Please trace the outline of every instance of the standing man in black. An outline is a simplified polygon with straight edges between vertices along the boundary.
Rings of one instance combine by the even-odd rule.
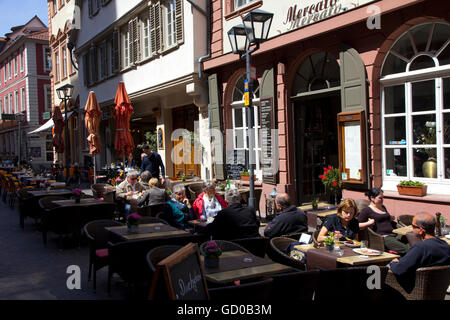
[[[229,190],[225,195],[225,199],[229,206],[226,208],[219,211],[215,217],[213,222],[208,224],[204,230],[203,233],[210,235],[215,239],[226,240],[232,240],[242,238],[260,237],[259,228],[260,224],[256,217],[256,212],[254,208],[241,205],[241,196],[237,190]]]
[[[158,153],[151,151],[149,144],[143,146],[143,151],[146,155],[143,157],[141,167],[141,173],[145,171],[149,171],[154,178],[160,179],[161,186],[165,184],[165,168],[160,155]],[[161,178],[160,175],[160,170],[161,172]]]
[[[276,201],[277,210],[282,212],[275,217],[267,226],[264,231],[264,236],[271,238],[289,234],[293,233],[308,232],[307,218],[306,214],[300,209],[293,205],[291,205],[289,197],[286,193],[277,194]]]

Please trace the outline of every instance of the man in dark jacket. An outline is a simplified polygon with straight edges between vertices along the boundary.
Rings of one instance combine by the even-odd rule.
[[[152,177],[154,177],[158,179],[160,178],[160,170],[161,172],[161,185],[164,185],[165,181],[165,168],[160,155],[158,153],[151,151],[151,149],[149,145],[144,145],[143,150],[146,155],[143,157],[141,167],[141,173],[145,171],[149,171],[151,173]]]
[[[277,194],[276,201],[277,210],[281,211],[267,226],[264,231],[264,236],[271,238],[280,236],[292,233],[307,232],[308,228],[307,221],[307,217],[305,213],[300,209],[293,205],[291,205],[289,197],[286,193]]]
[[[254,208],[246,207],[241,204],[241,196],[237,190],[230,190],[225,194],[225,199],[229,206],[226,208],[219,211],[215,217],[213,222],[208,224],[203,233],[210,235],[215,239],[226,240],[232,240],[242,238],[259,237],[259,226],[260,224],[256,217],[256,212]]]
[[[409,293],[414,289],[415,281],[415,274],[417,269],[422,267],[443,266],[450,264],[450,247],[445,241],[435,237],[435,231],[436,223],[435,219],[431,214],[425,213],[419,213],[413,218],[412,225],[414,234],[420,241],[414,244],[408,252],[401,259],[395,259],[388,265],[396,277],[400,285]]]

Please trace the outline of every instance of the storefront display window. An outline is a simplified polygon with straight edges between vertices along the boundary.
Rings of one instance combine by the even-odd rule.
[[[445,55],[450,46],[449,42],[450,26],[442,23],[427,23],[412,28],[402,35],[394,44],[387,55],[383,66],[381,82],[383,86],[382,90],[383,146],[383,176],[386,181],[394,181],[407,179],[418,180],[433,184],[450,183],[450,71],[446,65]]]

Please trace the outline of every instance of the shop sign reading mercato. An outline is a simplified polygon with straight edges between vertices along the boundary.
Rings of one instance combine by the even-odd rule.
[[[324,0],[319,1],[315,0],[316,1],[302,1],[300,6],[296,4],[287,10],[286,18],[283,24],[287,26],[288,31],[294,30],[305,26],[328,18],[356,8],[367,4],[375,0]]]

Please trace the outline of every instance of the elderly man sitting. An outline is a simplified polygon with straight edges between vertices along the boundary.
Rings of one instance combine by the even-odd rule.
[[[116,197],[124,201],[129,202],[125,206],[125,215],[129,214],[131,212],[137,212],[137,200],[133,199],[133,195],[137,194],[141,194],[146,191],[143,185],[137,181],[138,175],[138,171],[128,171],[126,180],[119,184],[116,188]]]
[[[260,224],[256,216],[256,212],[254,208],[241,205],[241,194],[236,190],[228,190],[225,195],[225,200],[230,205],[226,208],[219,211],[215,217],[213,222],[208,224],[204,230],[203,233],[210,235],[215,239],[230,240],[242,238],[259,237],[259,228]]]
[[[276,201],[276,206],[278,211],[281,211],[267,226],[264,231],[264,235],[269,238],[276,237],[293,233],[307,232],[308,228],[307,221],[307,217],[305,213],[300,209],[293,205],[291,205],[289,196],[285,193],[277,194]]]

